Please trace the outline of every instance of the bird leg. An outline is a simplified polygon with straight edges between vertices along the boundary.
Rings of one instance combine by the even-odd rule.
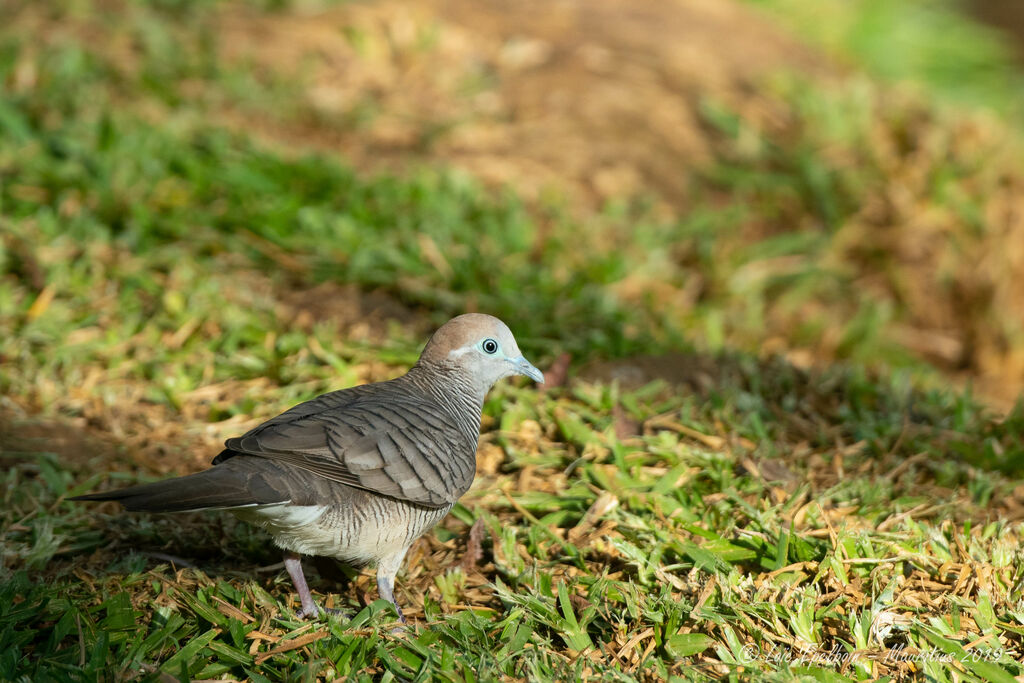
[[[305,579],[301,564],[301,559],[298,554],[288,551],[284,554],[284,565],[299,595],[301,610],[295,614],[301,619],[319,616],[319,610],[313,599]]]
[[[393,589],[393,578],[384,576],[378,575],[377,580],[378,589],[381,597],[391,602],[396,610],[401,623],[408,623],[394,596]]]
[[[407,621],[401,609],[394,596],[394,582],[399,568],[408,548],[404,548],[399,552],[387,557],[383,558],[378,562],[377,573],[377,584],[380,597],[389,601],[394,605],[401,623],[405,624]]]
[[[298,618],[302,619],[316,617],[322,612],[333,616],[346,616],[346,612],[339,609],[318,607],[313,599],[305,579],[301,564],[301,556],[287,550],[284,557],[284,564],[295,587],[298,592],[302,609],[295,613]]]

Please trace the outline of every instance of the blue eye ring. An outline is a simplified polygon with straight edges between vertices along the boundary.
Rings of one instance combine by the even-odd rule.
[[[491,338],[487,338],[481,342],[481,349],[486,353],[490,355],[497,353],[499,346],[498,342]]]

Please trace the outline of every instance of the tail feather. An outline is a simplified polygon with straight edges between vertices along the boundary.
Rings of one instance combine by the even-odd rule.
[[[269,486],[261,476],[248,476],[243,472],[220,466],[196,474],[115,490],[77,496],[67,499],[78,501],[118,501],[129,511],[176,512],[223,508],[243,507],[284,502],[290,497],[286,493]]]

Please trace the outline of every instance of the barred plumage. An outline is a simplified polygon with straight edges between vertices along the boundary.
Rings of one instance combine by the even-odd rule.
[[[544,376],[521,356],[513,335],[499,319],[480,314],[467,314],[451,320],[432,336],[416,365],[405,375],[394,380],[332,392],[296,406],[239,437],[229,439],[209,470],[185,477],[114,491],[80,496],[71,500],[117,500],[130,510],[164,512],[205,509],[229,509],[240,518],[265,528],[286,553],[285,563],[301,599],[301,615],[312,616],[318,613],[302,574],[299,555],[326,555],[356,567],[376,563],[380,594],[391,601],[404,621],[393,593],[394,577],[411,543],[441,520],[473,482],[481,410],[486,392],[499,378],[520,373],[542,382]]]

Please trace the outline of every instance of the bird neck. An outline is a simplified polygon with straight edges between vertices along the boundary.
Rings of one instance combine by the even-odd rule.
[[[424,364],[416,363],[405,376],[412,383],[423,391],[452,418],[459,428],[473,444],[479,437],[482,410],[487,388],[476,385],[467,378],[465,371],[452,364],[438,363]]]

